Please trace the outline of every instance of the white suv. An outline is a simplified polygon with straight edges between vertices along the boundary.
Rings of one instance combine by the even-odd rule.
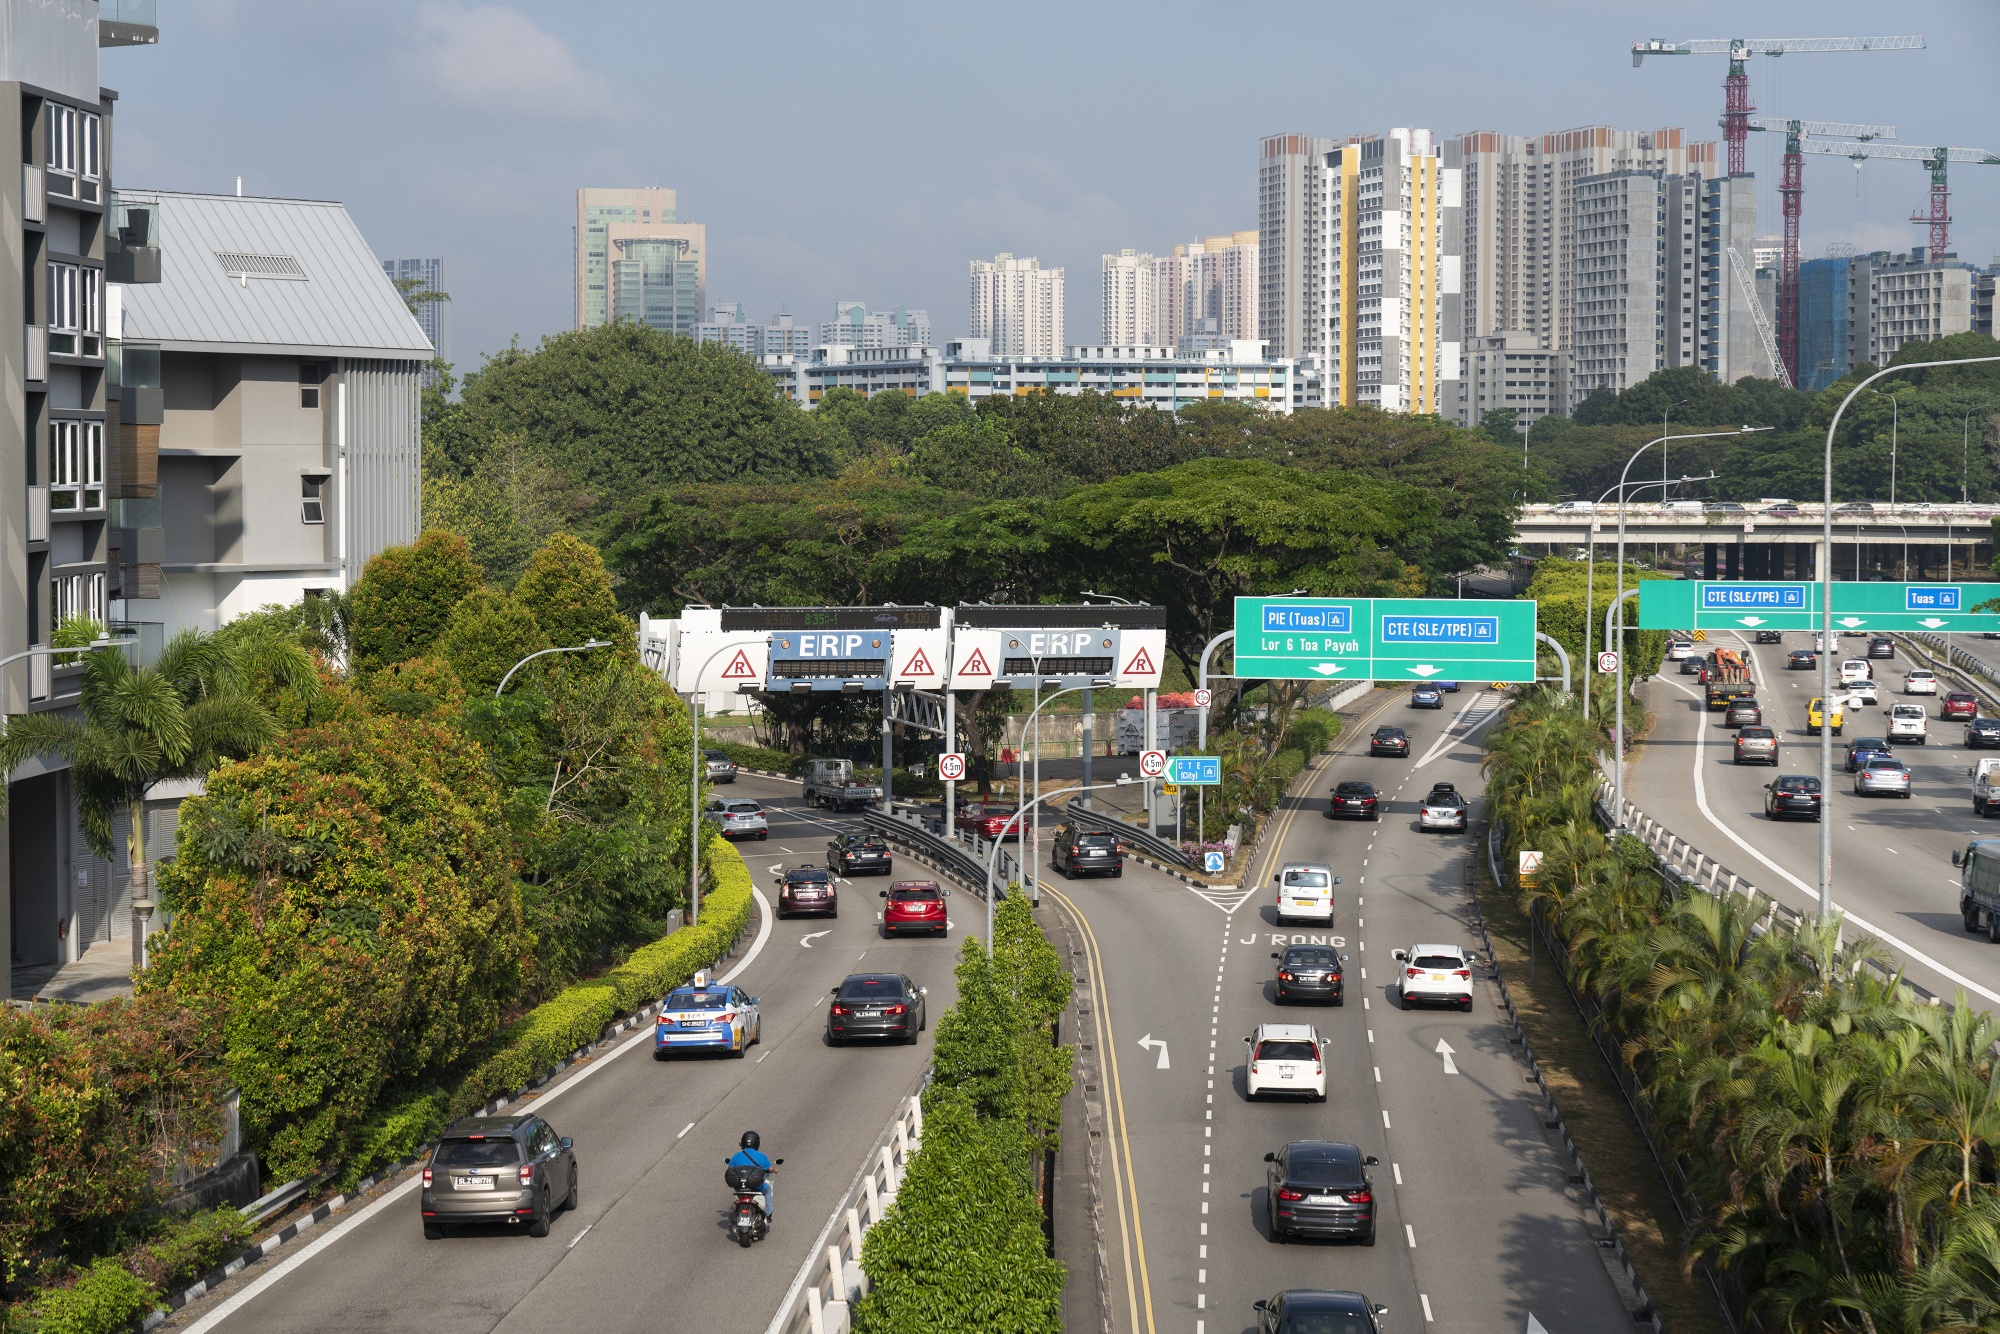
[[[1470,1012],[1472,1005],[1471,967],[1476,957],[1455,945],[1437,944],[1419,944],[1409,949],[1393,951],[1393,957],[1403,965],[1400,986],[1402,1001],[1405,1007],[1419,1003],[1444,1002]]]
[[[1335,916],[1334,887],[1341,882],[1326,865],[1303,863],[1287,863],[1274,878],[1278,891],[1276,908],[1278,921],[1282,923],[1289,919],[1313,920],[1331,927]]]
[[[1927,736],[1927,710],[1920,704],[1899,703],[1891,706],[1888,712],[1889,717],[1888,738],[1892,744],[1902,742],[1912,742],[1919,745],[1925,744]]]
[[[1317,1101],[1324,1101],[1327,1096],[1323,1044],[1312,1024],[1263,1024],[1245,1041],[1247,1050],[1246,1096],[1253,1101],[1269,1093],[1302,1093]]]
[[[1930,670],[1918,669],[1907,673],[1902,691],[1907,695],[1937,695],[1939,690],[1937,677]]]

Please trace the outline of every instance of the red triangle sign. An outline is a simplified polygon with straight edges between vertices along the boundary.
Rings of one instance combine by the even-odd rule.
[[[902,674],[907,677],[931,676],[936,674],[921,646],[906,664]]]
[[[994,670],[988,663],[981,648],[975,648],[970,657],[961,666],[959,675],[970,677],[991,676]]]
[[[745,651],[739,648],[721,674],[724,679],[754,679],[759,675],[749,660]]]
[[[1123,674],[1127,675],[1142,674],[1151,675],[1157,670],[1152,663],[1147,649],[1142,646],[1127,665]]]

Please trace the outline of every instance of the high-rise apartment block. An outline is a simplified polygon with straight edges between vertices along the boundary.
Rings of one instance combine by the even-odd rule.
[[[1318,248],[1325,156],[1339,146],[1339,140],[1296,134],[1283,134],[1265,138],[1259,144],[1258,197],[1258,334],[1274,357],[1298,357],[1314,353],[1322,340],[1307,316],[1307,302],[1317,283],[1315,260]]]
[[[663,188],[616,189],[586,188],[577,190],[575,233],[575,326],[584,330],[616,320],[629,320],[691,338],[696,336],[705,306],[705,225],[677,221],[675,191]]]
[[[1760,280],[1756,263],[1756,196],[1754,175],[1712,177],[1703,182],[1703,217],[1698,229],[1703,243],[1700,278],[1703,294],[1703,347],[1699,363],[1725,384],[1749,377],[1770,379],[1778,376],[1775,349],[1775,273]]]
[[[1171,254],[1153,259],[1156,308],[1154,326],[1160,343],[1184,350],[1205,350],[1263,337],[1259,319],[1260,249],[1258,231],[1244,230],[1174,247]]]
[[[394,285],[410,287],[408,295],[420,295],[427,292],[445,294],[442,258],[433,257],[382,260],[382,269]],[[448,361],[447,340],[447,317],[449,304],[446,300],[419,301],[414,309],[417,323],[435,350],[438,359]]]
[[[1618,392],[1636,385],[1659,369],[1700,364],[1703,251],[1701,232],[1703,181],[1698,177],[1628,170],[1587,177],[1577,184],[1573,198],[1570,292],[1570,407],[1599,390]]]
[[[970,338],[988,340],[994,354],[1005,356],[1051,356],[1060,354],[1065,348],[1064,299],[1064,269],[1043,269],[1035,257],[1019,258],[1003,251],[992,261],[972,261],[970,267]]]
[[[1128,248],[1102,256],[1101,341],[1108,345],[1163,345],[1173,341],[1160,327],[1161,304],[1158,286],[1161,275],[1157,257]]]
[[[1998,265],[1983,271],[1949,253],[1932,257],[1923,246],[1905,253],[1875,252],[1810,260],[1800,265],[1800,377],[1805,388],[1822,389],[1860,364],[1885,365],[1907,344],[1968,332],[1992,333],[1992,294]]]
[[[779,314],[769,325],[752,324],[740,302],[711,308],[707,319],[698,325],[695,336],[698,342],[715,342],[724,344],[754,358],[770,355],[809,355],[813,344],[811,326],[795,324],[792,314]]]
[[[888,311],[872,311],[861,301],[837,301],[834,318],[818,325],[818,345],[870,348],[927,345],[931,344],[931,323],[927,311],[910,309],[900,306]]]

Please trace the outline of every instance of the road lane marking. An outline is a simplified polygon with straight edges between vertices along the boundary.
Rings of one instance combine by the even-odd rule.
[[[573,1250],[577,1244],[581,1241],[588,1232],[594,1228],[595,1223],[586,1225],[565,1247],[566,1250]]]
[[[831,930],[826,930],[807,934],[801,938],[799,943],[803,948],[812,949],[811,942],[815,939],[826,936],[831,934]]]
[[[684,1138],[695,1126],[696,1122],[690,1122],[677,1134],[676,1139]]]
[[[768,1049],[759,1055],[756,1063],[762,1063],[771,1053]]]
[[[1414,1234],[1413,1226],[1406,1223],[1405,1228],[1409,1248],[1414,1249],[1416,1245]]]
[[[1428,1323],[1434,1323],[1434,1319],[1427,1294],[1420,1294],[1420,1299],[1424,1312],[1425,1321]]]
[[[1395,1181],[1398,1186],[1403,1185],[1403,1180],[1399,1163],[1392,1163],[1392,1169]]]
[[[1382,1111],[1382,1115],[1385,1129],[1391,1128],[1390,1121],[1390,1116],[1388,1111],[1385,1107]]]

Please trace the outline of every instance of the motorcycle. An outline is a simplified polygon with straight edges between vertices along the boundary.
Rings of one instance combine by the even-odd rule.
[[[726,1168],[725,1181],[735,1194],[731,1235],[742,1247],[747,1248],[768,1235],[769,1219],[764,1210],[762,1190],[767,1175],[763,1170],[750,1165],[730,1163]],[[773,1173],[785,1159],[773,1159]]]

